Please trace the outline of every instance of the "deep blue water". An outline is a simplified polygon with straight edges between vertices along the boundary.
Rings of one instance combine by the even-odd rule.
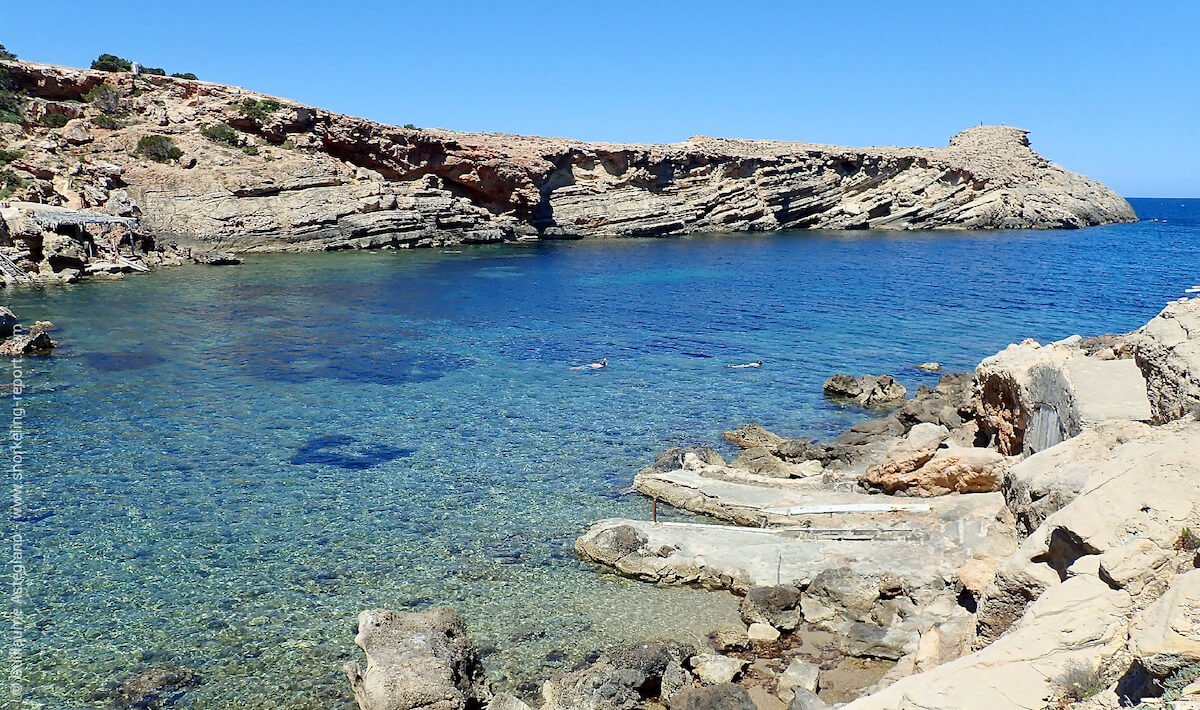
[[[733,612],[727,598],[690,590],[662,590],[597,572],[575,560],[570,544],[595,518],[649,515],[647,503],[625,492],[635,471],[668,445],[717,441],[720,432],[754,419],[784,435],[828,436],[866,415],[825,402],[820,383],[834,371],[893,373],[910,388],[937,380],[911,366],[930,359],[963,370],[1012,341],[1131,331],[1200,279],[1200,201],[1136,201],[1141,217],[1167,220],[1066,232],[792,233],[594,241],[416,251],[255,256],[239,267],[182,267],[115,282],[4,293],[4,301],[26,320],[53,319],[63,346],[51,359],[26,362],[30,468],[25,493],[30,516],[13,526],[26,538],[29,578],[27,682],[31,699],[54,708],[101,707],[116,680],[141,668],[176,662],[198,669],[204,680],[178,707],[330,708],[349,705],[340,665],[353,657],[353,618],[361,608],[449,604],[464,612],[496,680],[517,685],[537,677],[563,651],[570,663],[591,649],[623,639],[706,630]],[[569,368],[604,357],[610,367],[596,372]],[[728,370],[725,365],[760,359],[761,370]]]

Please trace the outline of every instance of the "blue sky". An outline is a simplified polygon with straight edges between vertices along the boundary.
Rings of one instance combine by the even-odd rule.
[[[0,43],[29,60],[84,66],[104,51],[142,62],[390,123],[620,141],[672,142],[697,134],[846,144],[943,145],[953,133],[982,121],[1027,127],[1035,148],[1053,161],[1103,181],[1127,196],[1200,196],[1200,3],[1187,0],[1140,3],[1108,1],[904,2],[602,2],[306,2],[64,2],[3,0],[0,4]]]

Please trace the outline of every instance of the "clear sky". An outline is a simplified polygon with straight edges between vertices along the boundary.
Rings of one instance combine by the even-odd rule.
[[[125,58],[389,123],[635,142],[672,142],[698,134],[858,145],[944,145],[953,133],[982,121],[1027,127],[1035,148],[1055,162],[1105,182],[1127,196],[1200,196],[1200,2],[1104,0],[908,2],[732,2],[651,0],[487,2],[473,0],[294,2],[123,0],[119,2],[0,0],[0,44],[26,59],[85,67],[101,52]]]

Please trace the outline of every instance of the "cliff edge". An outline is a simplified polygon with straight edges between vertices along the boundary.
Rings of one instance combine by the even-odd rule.
[[[670,235],[702,231],[813,229],[1072,228],[1137,219],[1127,202],[1105,186],[1048,162],[1029,147],[1026,130],[982,125],[957,134],[945,148],[851,148],[813,144],[700,137],[668,145],[590,143],[565,139],[389,126],[219,84],[186,79],[84,70],[24,62],[0,62],[10,90],[25,101],[20,123],[0,123],[0,149],[6,150],[11,198],[139,218],[146,231],[182,244],[237,251],[271,251],[437,245],[522,239]]]

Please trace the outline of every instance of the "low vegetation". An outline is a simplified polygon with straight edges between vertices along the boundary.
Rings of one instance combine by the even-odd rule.
[[[264,122],[281,107],[278,101],[271,99],[266,99],[258,100],[247,98],[239,105],[239,110],[241,114],[260,123]]]
[[[1084,700],[1104,690],[1107,685],[1100,676],[1098,670],[1089,664],[1081,662],[1072,662],[1065,668],[1063,672],[1053,678],[1051,682],[1060,699],[1075,702]]]
[[[92,124],[97,127],[109,130],[115,130],[119,128],[123,125],[120,121],[112,116],[104,114],[102,114],[92,119]]]
[[[418,127],[411,123],[407,123],[403,125],[403,128],[413,130],[420,130]]]
[[[84,95],[84,99],[104,114],[113,115],[120,113],[122,108],[122,100],[121,93],[115,88],[106,84],[98,84]]]
[[[22,93],[13,84],[6,69],[0,66],[0,122],[22,123],[25,103],[25,99]]]
[[[172,73],[171,76],[175,78],[191,80],[198,80],[198,76],[193,73],[187,72],[189,73]]]
[[[200,133],[209,140],[214,142],[236,147],[240,144],[240,136],[233,128],[226,124],[222,123],[217,123],[200,127]]]
[[[1183,688],[1200,678],[1200,664],[1194,664],[1179,669],[1162,681],[1163,692],[1162,699],[1169,702],[1181,699]]]
[[[13,171],[5,169],[0,171],[0,199],[5,199],[18,189],[24,187],[24,180]]]
[[[39,122],[42,126],[54,128],[62,128],[68,123],[69,119],[65,114],[57,113],[50,113],[43,115]]]
[[[242,148],[243,152],[249,155],[258,155],[260,151],[257,145],[249,144]]]
[[[9,51],[2,45],[0,45],[0,61],[13,61],[17,60],[17,55]]]
[[[141,137],[137,144],[136,153],[157,162],[165,162],[176,160],[184,154],[173,142],[169,137],[161,135],[149,135]]]
[[[6,165],[23,156],[23,151],[15,150],[0,149],[0,166]]]
[[[1194,551],[1200,549],[1200,536],[1195,533],[1188,527],[1184,527],[1181,531],[1176,541],[1175,545],[1176,549],[1186,551]]]

